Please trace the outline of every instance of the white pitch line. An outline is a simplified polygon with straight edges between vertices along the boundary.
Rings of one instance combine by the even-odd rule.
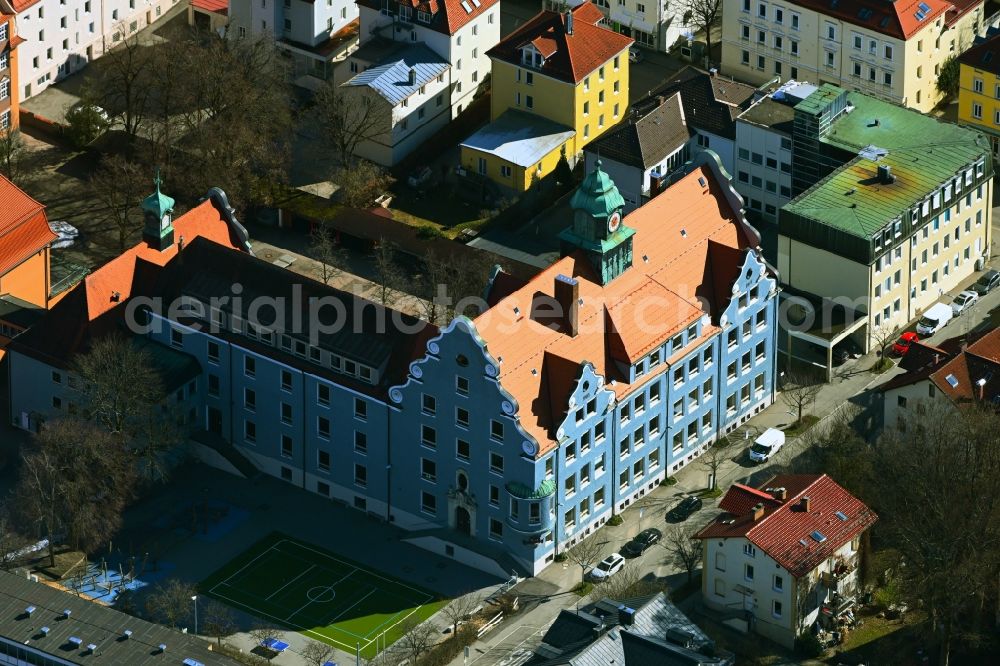
[[[363,596],[350,606],[343,611],[331,620],[327,626],[332,626],[337,620],[355,607],[367,598],[376,592],[378,588],[372,588],[367,594]]]
[[[295,577],[279,588],[270,594],[265,600],[269,600],[277,594],[297,580],[311,571],[314,567],[314,565],[311,565]]]
[[[226,584],[235,577],[254,564],[262,557],[270,553],[274,546],[271,546],[237,571],[218,584]]]
[[[300,543],[286,539],[283,539],[276,544],[284,543],[288,543],[292,545],[315,553],[342,565],[353,566],[347,562],[340,560],[333,556]],[[388,578],[370,570],[356,567],[356,569],[376,578],[379,578],[395,585],[409,589],[422,595],[426,594],[425,592],[400,581]]]

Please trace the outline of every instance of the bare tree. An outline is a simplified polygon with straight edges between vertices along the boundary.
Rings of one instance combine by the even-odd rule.
[[[478,593],[473,592],[461,595],[455,598],[443,609],[443,613],[452,625],[452,633],[455,638],[458,634],[458,623],[467,620],[479,607],[483,601]]]
[[[390,306],[394,299],[394,291],[398,289],[404,284],[405,276],[397,261],[395,245],[381,237],[375,248],[373,256],[376,274],[376,282],[379,288],[379,300],[383,306]]]
[[[24,174],[27,149],[20,131],[12,128],[0,130],[0,173],[16,184],[20,182]]]
[[[601,541],[594,535],[589,538],[582,540],[570,549],[564,552],[567,558],[575,564],[581,567],[581,581],[585,581],[587,572],[602,560],[602,554],[607,543],[606,541]]]
[[[693,25],[705,33],[706,49],[706,56],[710,61],[712,46],[711,32],[722,16],[722,0],[683,0],[685,13],[690,12]]]
[[[727,460],[731,460],[735,454],[738,448],[736,441],[724,436],[709,446],[703,454],[698,459],[698,464],[710,474],[710,481],[709,490],[716,490],[718,485],[718,473],[722,466]]]
[[[890,325],[884,324],[871,330],[870,333],[871,338],[875,345],[876,350],[879,352],[880,360],[876,365],[881,367],[883,360],[887,360],[886,351],[887,347],[895,341],[896,337],[896,328]]]
[[[129,143],[133,143],[146,119],[151,89],[151,75],[154,68],[149,49],[140,44],[138,33],[128,38],[126,23],[119,23],[112,29],[124,38],[103,56],[99,76],[92,80],[91,87],[84,91],[84,101],[105,109],[110,115],[120,118]]]
[[[321,220],[314,224],[310,233],[309,253],[311,257],[320,263],[321,277],[324,284],[329,284],[332,279],[341,273],[347,262],[347,253],[337,242],[335,233],[329,223]]]
[[[630,560],[617,573],[602,580],[596,587],[596,594],[618,601],[641,596],[651,595],[666,590],[666,586],[653,580],[642,577],[637,560]]]
[[[171,579],[157,585],[146,600],[146,610],[148,614],[159,622],[173,628],[177,628],[193,617],[194,602],[191,597],[196,595],[196,589],[192,584],[176,579]]]
[[[365,208],[371,206],[374,200],[391,186],[396,181],[386,170],[370,161],[361,159],[356,161],[351,167],[338,170],[333,179],[340,187],[337,194],[345,205],[352,208]]]
[[[201,611],[202,618],[200,628],[201,632],[207,636],[214,637],[220,646],[222,639],[236,632],[239,627],[234,614],[229,608],[213,600],[209,600],[204,606]]]
[[[32,540],[18,531],[8,515],[9,509],[5,506],[0,506],[0,570],[9,571],[23,565],[31,555],[25,550],[32,545]]]
[[[797,425],[802,422],[804,410],[813,403],[821,390],[823,384],[812,382],[802,375],[790,374],[786,376],[782,388],[782,399],[790,409],[794,409],[797,415],[796,420]]]
[[[693,581],[694,571],[702,561],[703,543],[700,539],[694,539],[681,527],[676,525],[668,528],[659,544],[666,552],[668,557],[672,563],[683,567],[687,573],[689,582]]]
[[[50,566],[55,564],[55,542],[57,534],[64,533],[75,547],[89,551],[112,536],[121,525],[121,514],[132,495],[135,473],[131,459],[123,450],[120,442],[103,430],[85,422],[74,420],[57,420],[46,423],[41,432],[23,449],[14,505],[23,526],[37,527],[47,536]]]
[[[355,156],[358,145],[364,141],[374,139],[383,133],[386,122],[382,107],[376,96],[365,94],[347,94],[336,86],[332,77],[316,94],[316,120],[322,133],[324,141],[336,151],[342,164],[347,167]]]
[[[265,653],[268,663],[279,653],[265,646],[265,642],[269,639],[283,640],[284,634],[281,630],[261,625],[250,630],[249,634],[257,647]]]
[[[1000,415],[971,402],[964,410],[938,400],[927,405],[925,413],[909,415],[904,430],[888,429],[869,451],[872,467],[871,478],[860,493],[873,506],[878,506],[880,543],[899,551],[907,565],[899,569],[904,596],[912,603],[922,603],[930,618],[931,632],[941,647],[938,663],[947,666],[953,643],[972,646],[991,631],[981,627],[985,609],[993,605],[983,601],[987,589],[996,604],[1000,569]]]
[[[311,640],[299,653],[306,662],[313,666],[323,666],[334,657],[335,651],[332,647],[316,640]]]
[[[90,180],[92,190],[107,212],[107,216],[117,229],[119,249],[124,251],[129,243],[131,236],[142,227],[141,203],[144,194],[151,186],[142,169],[136,164],[119,155],[109,155],[104,158]]]
[[[407,659],[408,663],[416,664],[421,656],[425,654],[434,645],[437,629],[429,622],[421,622],[410,616],[399,626],[403,633],[392,647]]]

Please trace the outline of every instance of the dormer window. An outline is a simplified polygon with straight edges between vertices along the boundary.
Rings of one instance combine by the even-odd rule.
[[[544,59],[541,53],[531,45],[527,45],[521,49],[521,63],[524,65],[536,68],[541,68],[544,63]]]

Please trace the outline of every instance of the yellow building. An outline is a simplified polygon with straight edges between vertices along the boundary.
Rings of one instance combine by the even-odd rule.
[[[902,0],[861,6],[853,2],[839,3],[826,0],[723,0],[724,13],[721,62],[722,73],[758,85],[778,77],[833,84],[845,89],[864,93],[926,112],[932,109],[942,98],[935,87],[941,67],[948,58],[959,55],[984,28],[984,0]]]
[[[621,120],[628,110],[629,48],[633,40],[599,25],[604,15],[588,1],[562,13],[542,11],[488,52],[492,62],[491,123],[470,136],[461,146],[461,165],[466,171],[484,176],[515,192],[523,192],[553,171],[563,154],[572,167],[588,143]]]
[[[960,70],[960,78],[958,120],[960,124],[974,127],[987,136],[990,140],[994,161],[1000,156],[1000,33],[974,46],[959,56]]]

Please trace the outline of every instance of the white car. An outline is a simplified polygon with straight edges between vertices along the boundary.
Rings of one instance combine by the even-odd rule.
[[[50,228],[59,238],[50,245],[54,250],[71,246],[78,239],[79,231],[72,225],[65,221],[53,220],[48,222]]]
[[[590,573],[591,579],[596,582],[600,582],[605,580],[622,569],[625,563],[625,559],[622,555],[615,553],[607,557],[598,564]]]
[[[635,46],[631,46],[629,50],[629,61],[632,63],[637,63],[642,62],[644,58],[642,52],[640,48]]]
[[[973,306],[978,302],[979,296],[975,291],[963,291],[955,297],[951,304],[952,311],[956,317]]]

